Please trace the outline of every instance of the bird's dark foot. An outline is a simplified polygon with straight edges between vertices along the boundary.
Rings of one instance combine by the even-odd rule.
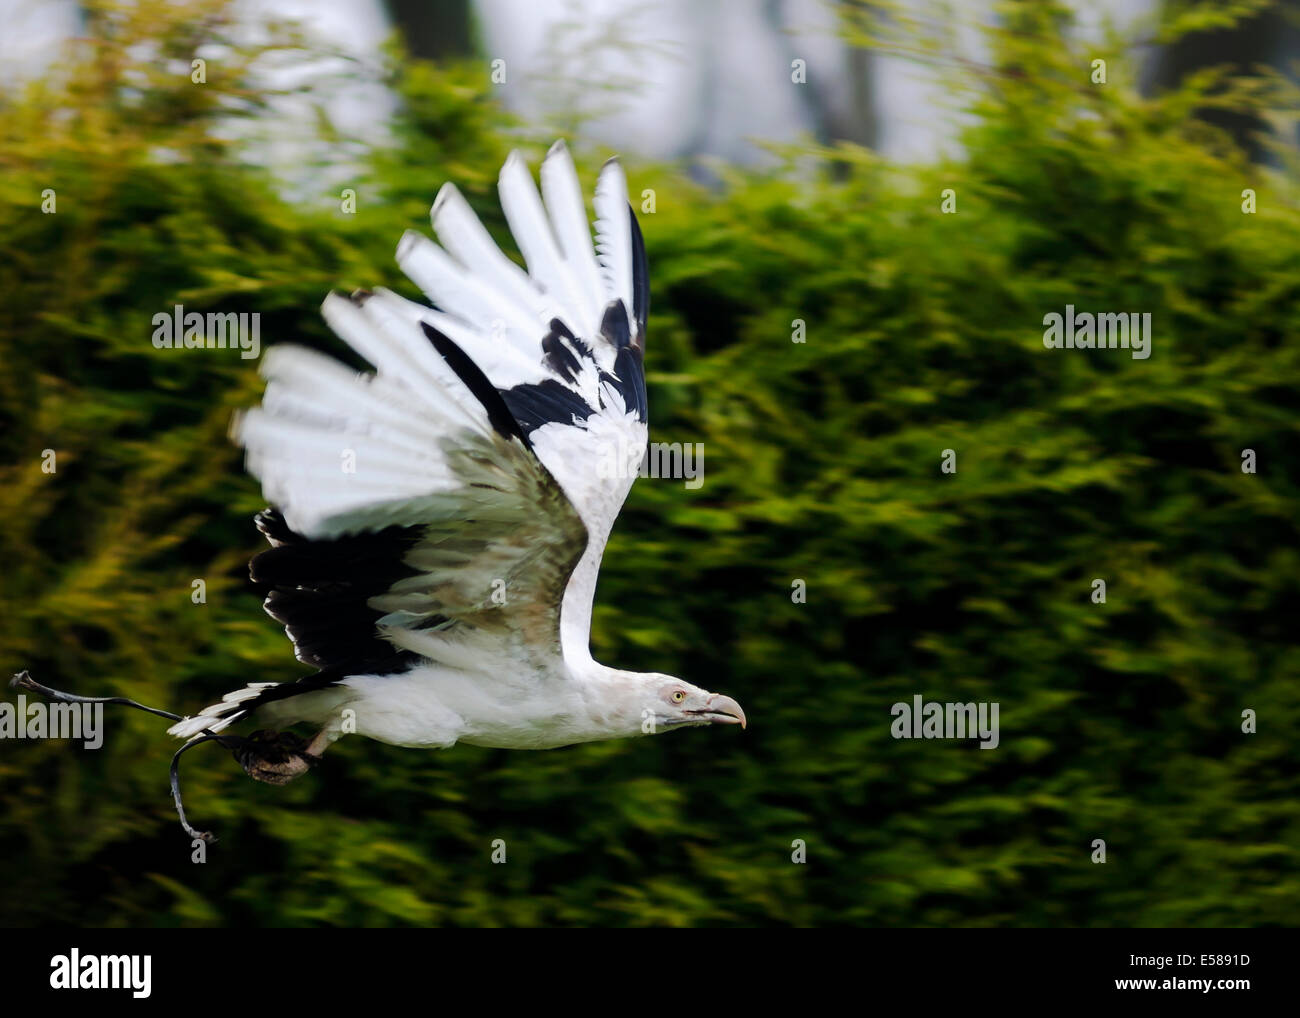
[[[248,775],[256,780],[273,785],[283,785],[304,774],[319,761],[319,757],[306,752],[307,742],[292,732],[276,732],[260,730],[241,740],[233,747],[233,754]]]

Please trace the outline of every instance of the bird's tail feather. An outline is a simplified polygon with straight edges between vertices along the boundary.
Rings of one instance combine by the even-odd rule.
[[[169,728],[168,733],[178,738],[189,739],[205,731],[216,733],[221,731],[237,720],[248,709],[247,702],[261,696],[266,689],[281,684],[272,682],[256,682],[226,694],[221,701],[204,708],[195,716],[184,718]]]

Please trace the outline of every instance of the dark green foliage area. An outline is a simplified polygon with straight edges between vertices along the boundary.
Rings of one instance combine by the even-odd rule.
[[[632,196],[654,189],[656,211],[642,216],[654,288],[648,361],[653,439],[704,443],[704,485],[645,478],[635,487],[605,558],[594,624],[595,656],[611,665],[676,673],[744,704],[750,730],[702,730],[532,754],[474,748],[424,753],[344,738],[312,775],[282,789],[253,783],[214,746],[187,755],[186,794],[194,821],[222,838],[196,866],[166,791],[171,744],[157,718],[111,709],[102,750],[56,741],[0,741],[0,852],[8,871],[0,922],[21,925],[1276,925],[1296,921],[1300,868],[1295,741],[1300,705],[1297,407],[1300,378],[1300,219],[1293,182],[1248,165],[1193,118],[1194,96],[1141,101],[1124,83],[1089,88],[1087,58],[1038,25],[1023,30],[999,66],[1027,68],[980,89],[958,159],[899,169],[860,149],[790,151],[778,170],[733,175],[709,192],[675,168],[629,162]],[[299,341],[338,351],[314,310],[328,289],[385,284],[413,294],[391,260],[402,229],[428,229],[427,207],[441,182],[453,178],[500,237],[495,174],[509,147],[521,143],[534,166],[544,148],[498,110],[485,69],[397,62],[390,82],[404,98],[391,146],[357,171],[358,214],[341,214],[337,192],[291,203],[220,127],[260,106],[243,49],[210,64],[206,86],[189,82],[195,35],[224,27],[154,11],[102,26],[103,41],[66,75],[0,107],[0,666],[88,695],[121,695],[189,713],[248,680],[290,680],[305,672],[246,579],[261,496],[225,435],[231,412],[258,400],[256,364],[232,351],[154,350],[151,317],[171,309],[260,312],[262,342]],[[1001,744],[891,738],[891,705],[913,698],[1000,703]],[[1153,352],[1045,350],[1043,317],[1070,304],[1085,312],[1151,312]],[[587,187],[605,156],[575,143]],[[131,49],[136,33],[158,39],[165,59]],[[1259,211],[1242,214],[1243,189],[1255,189]],[[41,213],[44,189],[57,192],[57,214]],[[941,213],[943,189],[955,190],[956,214]],[[490,862],[499,837],[509,862]]]

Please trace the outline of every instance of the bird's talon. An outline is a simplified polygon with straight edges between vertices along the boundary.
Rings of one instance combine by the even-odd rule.
[[[233,749],[234,756],[248,775],[256,780],[273,785],[283,785],[304,774],[319,761],[320,758],[306,752],[307,742],[291,732],[272,732],[263,730],[256,732],[239,742]]]

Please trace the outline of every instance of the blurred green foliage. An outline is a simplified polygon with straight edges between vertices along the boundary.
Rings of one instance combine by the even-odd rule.
[[[314,774],[282,790],[253,783],[218,749],[187,756],[186,793],[194,821],[222,835],[205,865],[193,865],[166,791],[170,744],[156,718],[110,710],[102,751],[56,742],[0,743],[0,850],[12,878],[0,901],[4,925],[611,925],[838,924],[1163,926],[1294,924],[1300,883],[1295,735],[1300,706],[1297,421],[1300,225],[1294,178],[1253,168],[1192,116],[1209,79],[1157,100],[1138,98],[1113,56],[1111,85],[1088,85],[1089,54],[1069,41],[1051,5],[1019,6],[987,69],[960,68],[972,90],[963,155],[933,166],[894,168],[863,149],[790,149],[776,171],[728,174],[721,191],[702,190],[674,167],[629,164],[631,192],[654,188],[658,210],[642,217],[654,289],[648,362],[654,439],[705,444],[705,486],[644,479],[635,488],[605,559],[594,624],[597,658],[625,667],[670,671],[741,700],[750,730],[703,731],[530,754],[461,747],[430,754],[344,739]],[[290,680],[304,671],[245,579],[261,497],[224,434],[231,411],[258,400],[256,365],[233,352],[154,350],[151,316],[170,309],[261,312],[262,338],[339,349],[313,310],[330,287],[388,284],[411,294],[390,257],[403,228],[420,228],[437,186],[453,178],[501,237],[496,167],[521,138],[534,164],[542,149],[496,106],[485,69],[392,62],[389,82],[403,97],[392,144],[357,175],[358,214],[342,215],[336,194],[290,204],[223,127],[270,102],[252,70],[291,37],[276,33],[257,51],[230,42],[199,87],[189,81],[189,56],[229,30],[221,3],[105,8],[76,61],[0,107],[0,662],[55,686],[191,711],[247,680]],[[1000,702],[1001,747],[890,738],[890,705],[919,693],[932,700]],[[1152,312],[1153,354],[1044,350],[1042,317],[1070,303],[1082,310]],[[509,864],[489,863],[493,838],[507,840]],[[579,151],[587,185],[604,155]],[[1258,735],[1241,734],[1242,710],[1258,711]],[[1093,577],[1108,581],[1107,604],[1090,602]],[[958,214],[940,214],[942,189],[955,189]],[[791,864],[792,840],[807,841],[807,865]],[[1242,189],[1257,191],[1258,214],[1242,214]],[[940,473],[942,450],[956,450],[958,473]],[[58,214],[41,214],[43,189],[55,189]],[[1106,865],[1089,861],[1094,838],[1108,844]],[[207,604],[191,603],[193,579],[207,581]],[[1241,472],[1244,448],[1256,450],[1258,474]],[[57,451],[57,473],[41,472],[44,449]]]

